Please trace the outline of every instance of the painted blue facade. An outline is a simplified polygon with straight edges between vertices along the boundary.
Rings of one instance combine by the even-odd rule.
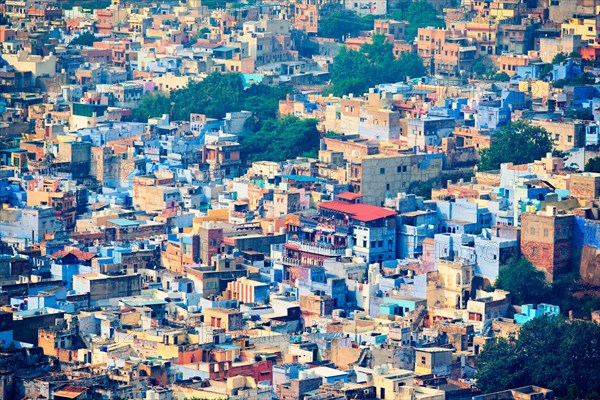
[[[390,297],[384,299],[384,303],[380,305],[380,314],[387,315],[396,315],[403,316],[413,311],[417,308],[420,303],[424,303],[426,301],[423,299],[403,298],[399,297]]]
[[[481,229],[490,227],[492,223],[492,218],[491,214],[487,208],[480,208],[477,203],[468,201],[465,199],[459,199],[453,202],[449,201],[436,201],[437,210],[437,214],[440,221],[438,231],[444,233],[469,233],[473,234],[481,231]]]
[[[92,271],[91,267],[79,264],[64,264],[52,263],[50,269],[52,279],[58,280],[62,280],[63,284],[70,290],[73,289],[72,284],[74,275],[91,273]]]
[[[510,122],[511,116],[511,112],[509,106],[502,106],[499,101],[496,102],[489,102],[478,105],[475,117],[475,127],[479,129],[489,129],[493,130],[505,125]]]
[[[600,250],[600,221],[596,220],[587,219],[579,215],[575,215],[574,220],[574,224],[573,247],[580,247],[589,246],[597,250]]]
[[[517,75],[525,79],[538,79],[540,70],[539,66],[535,65],[530,65],[528,66],[518,66],[517,69]]]
[[[576,77],[582,73],[582,69],[579,63],[574,62],[574,59],[567,59],[561,63],[553,64],[552,76],[553,80],[571,79]]]
[[[523,305],[521,313],[515,314],[514,319],[516,323],[522,325],[536,318],[543,316],[549,316],[556,317],[560,315],[560,307],[555,305],[546,304],[542,303],[537,305],[529,304]]]

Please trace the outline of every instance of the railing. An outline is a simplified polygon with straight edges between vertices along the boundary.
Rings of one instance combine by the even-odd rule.
[[[282,257],[282,260],[283,264],[295,266],[300,266],[301,264],[301,260],[289,257]]]
[[[300,250],[316,254],[324,255],[329,256],[336,256],[345,254],[347,246],[339,246],[323,244],[316,244],[313,242],[292,239],[288,239],[288,243],[295,244],[300,246]]]

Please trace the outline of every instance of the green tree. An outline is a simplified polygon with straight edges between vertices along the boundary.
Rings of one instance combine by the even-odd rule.
[[[553,149],[553,142],[548,132],[544,128],[533,126],[522,120],[501,127],[494,135],[494,141],[488,149],[484,149],[480,151],[479,169],[485,171],[499,169],[502,163],[512,162],[517,165],[531,162],[540,159]]]
[[[210,118],[223,118],[227,112],[237,111],[241,110],[242,100],[244,87],[239,74],[231,73],[222,73],[213,72],[207,76],[204,80],[197,82],[190,82],[186,88],[172,92],[171,98],[175,105],[173,109],[173,117],[177,120],[188,120],[191,113],[197,113],[204,114]]]
[[[472,71],[476,76],[480,77],[484,77],[488,75],[488,71],[489,69],[487,65],[480,61],[478,61],[472,66]]]
[[[541,271],[537,270],[527,259],[523,258],[513,258],[508,261],[507,265],[501,267],[499,273],[495,286],[496,288],[509,291],[511,294],[513,304],[536,304],[545,301],[548,297],[550,288],[545,280],[545,274]]]
[[[582,120],[593,120],[594,118],[590,109],[590,108],[573,107],[566,110],[565,111],[565,117]]]
[[[477,365],[477,387],[486,393],[504,390],[506,388],[512,388],[521,387],[527,384],[527,377],[524,368],[523,361],[517,353],[514,345],[502,337],[496,342],[488,342],[480,354]]]
[[[270,119],[265,121],[260,130],[254,132],[240,140],[242,148],[242,154],[245,161],[254,161],[263,160],[280,162],[286,160],[295,158],[299,156],[316,157],[320,140],[320,133],[317,128],[318,121],[314,119],[301,119],[294,116],[288,116],[280,119]]]
[[[566,53],[560,52],[554,56],[552,60],[552,64],[559,64],[566,60],[568,57]]]
[[[143,95],[139,105],[133,112],[133,117],[138,119],[140,121],[146,122],[148,118],[159,117],[170,112],[171,108],[171,102],[168,96],[161,93],[152,93],[150,92]]]
[[[98,38],[92,33],[90,32],[84,32],[84,33],[78,36],[69,43],[72,45],[89,46],[93,46],[94,42],[97,42],[102,40]]]
[[[478,360],[477,386],[485,392],[493,392],[530,384],[550,388],[559,396],[565,396],[569,398],[590,399],[599,398],[600,382],[597,378],[600,374],[600,325],[591,322],[579,321],[567,321],[561,318],[541,317],[533,320],[522,327],[514,344],[502,340],[486,345]]]
[[[319,19],[318,32],[318,37],[323,37],[341,40],[345,37],[356,37],[361,31],[373,29],[374,23],[372,18],[362,18],[352,11],[346,10],[333,11],[329,16]]]
[[[553,65],[551,64],[542,64],[540,70],[540,77],[543,77],[547,75],[552,72],[553,68]]]
[[[206,34],[210,33],[211,31],[208,27],[204,27],[198,31],[193,37],[193,40],[196,41],[200,39],[204,39]]]
[[[378,84],[401,81],[408,77],[422,77],[426,72],[421,58],[413,52],[404,52],[396,59],[393,53],[393,45],[387,41],[383,35],[374,35],[371,43],[363,45],[360,51],[348,50],[343,47],[335,58],[331,71],[331,79],[333,86],[333,94],[339,96],[350,93],[359,94],[365,93],[369,88]]]
[[[490,78],[493,80],[499,82],[507,82],[510,80],[510,76],[505,72],[500,72],[495,74]]]
[[[63,10],[71,10],[73,7],[78,6],[82,7],[85,10],[105,9],[111,5],[111,0],[65,0],[57,2]]]
[[[556,88],[562,88],[569,85],[573,86],[582,85],[590,85],[595,83],[595,78],[591,73],[586,72],[571,79],[560,79],[553,82],[552,86]]]
[[[285,99],[287,95],[293,93],[292,89],[288,86],[270,86],[262,83],[253,85],[243,91],[242,110],[253,112],[252,130],[256,131],[260,129],[263,122],[269,119],[277,118],[279,107],[279,101]]]
[[[600,172],[600,157],[596,157],[589,159],[585,166],[585,172]]]
[[[407,41],[412,41],[417,35],[419,28],[432,27],[440,28],[445,27],[445,22],[439,15],[433,6],[426,0],[418,0],[411,3],[406,11],[398,10],[399,12],[392,13],[392,18],[402,20],[406,19],[409,23],[405,33]]]

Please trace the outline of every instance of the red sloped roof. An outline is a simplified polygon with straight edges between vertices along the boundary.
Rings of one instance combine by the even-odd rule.
[[[376,206],[365,204],[353,204],[338,200],[331,201],[319,204],[319,207],[325,209],[338,212],[349,215],[353,219],[360,221],[367,222],[389,217],[397,214],[395,211],[388,209]]]
[[[336,196],[340,199],[352,201],[360,198],[364,196],[360,193],[344,192],[339,194]]]
[[[52,259],[63,258],[69,254],[71,254],[77,258],[79,260],[88,261],[96,257],[96,254],[85,252],[78,249],[74,249],[68,251],[60,250],[55,253],[52,255]]]

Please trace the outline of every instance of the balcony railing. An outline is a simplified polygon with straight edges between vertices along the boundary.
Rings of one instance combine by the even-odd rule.
[[[299,266],[301,265],[301,260],[289,257],[282,257],[282,262],[284,265]]]
[[[317,243],[294,239],[288,239],[288,243],[293,244],[300,246],[300,250],[303,251],[321,255],[330,256],[337,256],[345,254],[347,246],[338,246],[330,244],[325,244]]]

